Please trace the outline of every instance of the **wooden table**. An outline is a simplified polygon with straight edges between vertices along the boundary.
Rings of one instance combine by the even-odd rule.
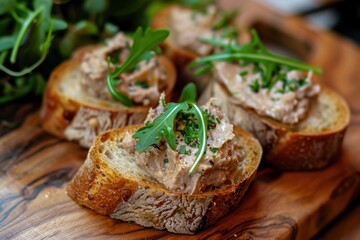
[[[95,213],[74,203],[66,193],[66,185],[84,161],[87,151],[72,143],[55,138],[42,130],[39,121],[38,104],[30,102],[9,105],[1,108],[0,137],[0,239],[73,239],[77,238],[96,239],[235,239],[308,239],[315,235],[345,210],[358,197],[360,188],[360,64],[360,51],[356,45],[329,32],[323,32],[309,28],[301,18],[280,16],[267,9],[252,3],[229,1],[219,3],[226,7],[234,7],[234,4],[240,4],[241,13],[240,22],[249,26],[258,26],[261,36],[286,48],[307,61],[323,68],[324,74],[318,80],[336,90],[345,97],[349,104],[352,112],[351,123],[345,136],[341,158],[334,164],[324,170],[311,172],[281,172],[265,166],[260,167],[255,180],[238,208],[223,218],[211,228],[192,236],[177,235],[162,231],[144,228],[135,224],[113,220]],[[326,233],[320,236],[326,237]]]

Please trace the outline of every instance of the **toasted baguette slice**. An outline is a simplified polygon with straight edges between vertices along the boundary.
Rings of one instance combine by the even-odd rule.
[[[174,4],[170,4],[158,11],[153,18],[151,24],[153,29],[168,29],[170,33],[169,37],[163,42],[161,44],[164,54],[168,57],[174,62],[177,67],[179,77],[184,83],[189,82],[194,82],[200,92],[204,90],[208,84],[211,77],[210,74],[200,75],[195,75],[191,69],[187,66],[194,60],[200,56],[195,52],[191,49],[185,48],[177,43],[176,36],[172,31],[171,20],[171,14],[174,9],[179,9],[187,11],[195,11],[189,8],[179,5]],[[242,27],[234,24],[233,27],[235,27],[239,33],[238,41],[241,42],[248,41],[249,37],[248,29]]]
[[[75,52],[71,59],[62,63],[52,72],[43,98],[43,102],[41,110],[42,125],[45,130],[59,137],[78,142],[82,146],[88,148],[90,147],[94,139],[99,133],[110,129],[143,122],[145,119],[150,106],[143,106],[127,107],[119,102],[97,98],[90,95],[81,88],[80,81],[80,75],[79,68],[83,55],[87,52],[91,51],[98,46],[93,45],[84,47]],[[176,76],[176,71],[172,62],[166,56],[158,56],[158,60],[161,66],[166,70],[167,76],[166,96],[169,98],[174,87]]]
[[[297,124],[293,125],[282,124],[270,118],[261,116],[249,109],[242,107],[225,86],[215,80],[204,95],[207,96],[211,95],[221,100],[221,108],[227,115],[232,123],[241,127],[251,132],[260,142],[264,150],[264,154],[263,161],[281,170],[314,170],[324,168],[337,159],[340,152],[343,138],[350,120],[350,113],[349,108],[344,99],[328,88],[323,87],[319,96],[313,99],[307,117]]]
[[[126,132],[134,133],[141,125],[135,125],[105,132],[99,135],[90,149],[86,161],[69,184],[67,188],[68,194],[79,204],[92,209],[101,214],[125,221],[131,221],[146,227],[153,227],[157,229],[165,229],[173,233],[192,234],[213,224],[221,217],[236,207],[253,179],[261,158],[262,150],[257,140],[249,133],[235,126],[234,132],[245,152],[244,158],[239,161],[238,169],[239,179],[237,183],[232,185],[225,185],[215,190],[199,194],[188,194],[171,192],[158,183],[144,170],[135,163],[135,155],[127,152],[121,144]]]

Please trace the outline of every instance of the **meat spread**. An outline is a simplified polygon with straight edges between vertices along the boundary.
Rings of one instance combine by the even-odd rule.
[[[214,188],[220,187],[224,184],[230,184],[238,180],[238,174],[234,174],[238,171],[239,162],[244,158],[244,151],[242,151],[238,138],[233,134],[233,127],[229,122],[228,118],[211,101],[201,108],[209,113],[209,121],[216,122],[215,127],[208,130],[207,149],[195,172],[189,174],[190,169],[195,162],[197,149],[196,146],[191,146],[185,143],[185,139],[181,132],[181,121],[177,120],[178,127],[175,133],[177,144],[176,150],[171,149],[165,140],[156,146],[152,146],[140,153],[135,151],[135,139],[128,133],[123,140],[123,146],[128,151],[135,154],[137,164],[143,168],[156,180],[169,190],[174,192],[195,193],[204,192]],[[151,110],[148,117],[150,121],[164,110],[160,103],[156,110]]]
[[[69,125],[64,132],[65,135],[68,140],[74,140],[79,141],[80,145],[87,148],[91,147],[93,141],[97,135],[107,130],[121,127],[132,124],[140,123],[145,117],[143,112],[136,113],[132,115],[130,115],[124,112],[112,113],[106,110],[100,110],[82,107],[80,107],[73,119]]]
[[[249,108],[254,110],[259,114],[263,116],[267,116],[286,124],[295,124],[305,117],[310,105],[311,99],[319,93],[320,89],[319,85],[312,83],[311,78],[312,74],[310,71],[304,79],[301,72],[294,70],[282,73],[286,74],[286,81],[291,82],[292,86],[289,91],[284,91],[284,87],[283,82],[277,81],[274,86],[270,89],[260,87],[256,92],[250,86],[257,82],[257,84],[261,84],[261,77],[260,73],[255,71],[255,66],[252,64],[245,66],[221,62],[215,64],[215,72],[218,78],[230,91],[236,101],[245,108]],[[240,74],[245,71],[248,74]]]
[[[114,62],[118,65],[124,63],[129,54],[132,40],[121,33],[120,33],[108,40],[104,46],[100,46],[90,52],[85,54],[80,65],[81,83],[84,90],[88,92],[92,96],[104,99],[111,100],[112,98],[106,84],[108,69],[107,59],[109,56],[112,60],[109,66],[111,70],[114,70]],[[126,72],[120,76],[121,82],[117,85],[117,89],[125,94],[136,104],[148,106],[156,105],[159,98],[160,92],[164,90],[164,86],[166,86],[166,73],[162,66],[158,62],[157,58],[152,58],[148,61],[142,61],[136,66],[134,70]]]
[[[198,41],[198,37],[209,38],[221,35],[222,30],[212,30],[212,25],[217,17],[218,11],[215,6],[209,6],[204,13],[199,12],[195,12],[185,8],[178,7],[174,7],[172,10],[170,20],[170,26],[172,34],[174,34],[174,39],[180,47],[187,48],[201,56],[209,55],[214,49],[214,47],[208,44]]]

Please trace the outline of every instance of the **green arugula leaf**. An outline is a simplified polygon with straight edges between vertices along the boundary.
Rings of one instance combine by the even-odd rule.
[[[146,29],[144,33],[140,26],[136,31],[133,37],[133,44],[128,57],[124,63],[121,67],[117,67],[115,71],[111,74],[118,76],[122,73],[124,73],[127,69],[131,69],[135,67],[140,61],[145,60],[144,57],[148,55],[150,51],[156,51],[159,44],[167,38],[169,34],[169,30],[152,30],[149,28]]]
[[[85,0],[83,4],[83,7],[86,12],[93,14],[98,14],[104,12],[107,8],[109,4],[109,1],[107,0]]]
[[[22,27],[20,30],[11,53],[10,60],[11,63],[15,63],[17,56],[17,54],[20,48],[22,42],[25,37],[25,36],[28,31],[28,30],[33,23],[36,17],[38,17],[41,13],[41,9],[37,9],[36,11],[32,12],[29,13],[28,16],[22,25]]]
[[[13,48],[14,43],[16,40],[16,35],[10,35],[6,36],[2,36],[0,39],[0,52],[2,52],[9,49]]]
[[[16,0],[7,0],[5,1],[0,1],[0,15],[2,15],[6,13],[10,12],[15,8],[16,4]]]
[[[2,105],[14,100],[22,97],[32,92],[36,95],[41,95],[42,93],[46,83],[44,78],[39,74],[32,74],[26,78],[24,76],[12,79],[11,81],[6,82],[6,81],[1,84],[4,86],[0,86],[0,105]],[[1,91],[1,87],[3,88]]]
[[[3,57],[4,56],[8,53],[4,52],[1,56],[2,56],[2,61],[0,61],[0,70],[1,70],[10,75],[16,77],[22,76],[31,72],[41,64],[45,59],[47,55],[50,48],[53,36],[52,37],[53,27],[53,21],[51,21],[50,24],[49,28],[48,33],[44,42],[40,45],[40,49],[42,54],[39,60],[35,62],[35,63],[28,67],[23,68],[21,71],[14,71],[8,68],[3,65]]]
[[[67,22],[61,19],[57,18],[52,18],[52,19],[54,23],[53,31],[58,31],[67,29],[68,25]]]
[[[39,9],[41,10],[42,20],[42,30],[46,32],[49,27],[49,26],[51,19],[51,13],[53,1],[51,0],[34,0],[33,5],[33,9]]]
[[[132,137],[138,140],[136,144],[136,151],[141,152],[145,150],[152,145],[156,145],[165,137],[171,149],[176,150],[176,139],[174,127],[174,122],[180,112],[196,116],[198,129],[189,128],[188,131],[182,131],[185,132],[190,132],[192,139],[196,133],[197,134],[196,139],[198,143],[198,149],[196,153],[196,158],[189,172],[190,175],[195,171],[199,163],[206,151],[207,142],[208,124],[207,113],[202,110],[196,103],[190,100],[177,103],[169,103],[165,105],[166,110],[161,114],[151,123],[146,124],[145,126],[137,130],[137,132]],[[192,92],[195,88],[191,84],[186,91]]]
[[[136,149],[139,153],[143,151],[149,147],[154,144],[158,144],[163,137],[165,137],[171,149],[176,150],[176,144],[174,130],[174,121],[177,114],[181,111],[189,109],[188,103],[184,102],[181,103],[170,103],[166,104],[166,111],[162,113],[159,117],[155,118],[153,122],[137,130],[137,132],[132,137],[138,140],[136,144]]]
[[[197,86],[193,83],[190,83],[186,85],[182,90],[179,102],[189,101],[193,101],[195,102],[197,98],[196,87]]]
[[[275,55],[270,53],[265,55],[266,54],[246,53],[234,53],[232,54],[222,54],[210,55],[206,57],[200,58],[194,61],[191,66],[218,61],[228,61],[230,60],[235,61],[241,59],[248,59],[254,62],[263,63],[272,62],[285,65],[293,68],[301,70],[312,71],[318,74],[321,74],[321,68],[310,65],[299,61],[284,57]]]
[[[127,106],[132,106],[135,104],[123,93],[119,92],[116,88],[116,86],[119,82],[118,77],[123,73],[134,68],[140,62],[144,60],[148,61],[150,59],[155,56],[154,52],[158,51],[158,45],[167,38],[169,34],[169,30],[158,30],[154,31],[150,29],[146,29],[144,33],[140,26],[136,31],[133,37],[133,43],[128,57],[124,63],[120,67],[116,66],[114,72],[110,72],[110,68],[108,71],[107,82],[107,86],[113,98],[117,101],[121,102]],[[108,59],[108,65],[110,64],[109,57]]]
[[[191,68],[198,67],[194,70],[196,74],[201,74],[210,68],[212,68],[212,63],[218,61],[237,62],[243,66],[253,62],[255,66],[254,70],[262,75],[260,82],[257,82],[249,86],[254,92],[258,91],[260,87],[270,90],[278,80],[276,76],[280,75],[280,69],[286,68],[292,70],[313,71],[314,73],[321,74],[321,68],[292,59],[274,54],[269,51],[262,42],[254,29],[251,31],[252,39],[248,44],[240,45],[235,42],[226,42],[221,39],[209,38],[197,38],[202,42],[215,46],[221,49],[221,51],[211,55],[197,59],[190,64]],[[199,66],[202,67],[199,71]]]

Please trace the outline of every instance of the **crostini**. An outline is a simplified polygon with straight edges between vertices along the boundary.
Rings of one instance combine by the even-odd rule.
[[[149,29],[143,33],[140,27],[132,39],[123,33],[119,33],[104,44],[95,45],[82,47],[74,53],[71,59],[66,61],[60,65],[52,72],[45,92],[41,111],[42,125],[45,130],[59,137],[78,142],[82,146],[88,148],[99,133],[110,129],[143,122],[150,107],[156,106],[161,92],[165,92],[170,98],[176,79],[176,70],[172,62],[166,57],[162,55],[155,55],[157,44],[167,37],[169,31],[163,30],[153,31]]]
[[[67,189],[70,196],[79,204],[92,209],[101,214],[108,215],[113,218],[134,222],[146,227],[153,227],[157,229],[165,229],[171,232],[185,234],[193,234],[212,225],[220,218],[236,207],[246,191],[254,177],[262,155],[261,145],[251,134],[231,124],[226,116],[211,101],[202,107],[191,101],[177,103],[160,103],[158,107],[150,111],[144,125],[135,125],[105,132],[99,135],[90,149],[86,161],[69,184]]]
[[[224,44],[223,52],[197,59],[192,65],[209,65],[213,72],[214,80],[211,87],[207,90],[206,96],[213,96],[220,99],[222,108],[233,124],[237,125],[251,132],[260,142],[264,150],[264,162],[283,170],[311,170],[323,168],[335,160],[339,155],[343,138],[350,120],[350,111],[344,99],[333,91],[312,81],[312,72],[321,72],[319,68],[297,61],[270,53],[254,31],[252,41],[244,45]]]

